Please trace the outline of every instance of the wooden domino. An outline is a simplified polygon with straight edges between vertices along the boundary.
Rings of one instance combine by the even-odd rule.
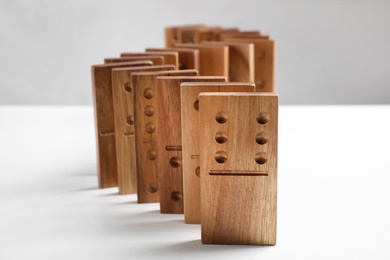
[[[178,52],[179,58],[179,65],[178,69],[180,70],[184,70],[191,69],[199,70],[199,50],[195,49],[177,48],[167,48],[163,49],[157,48],[148,48],[147,47],[146,52],[154,52],[159,51],[157,52],[166,51],[171,52],[173,51]]]
[[[270,39],[269,35],[261,35],[263,34],[258,35],[242,34],[234,35],[235,34],[231,35],[225,35],[219,39],[221,40],[219,41],[224,41],[232,38],[245,39],[261,39],[265,40],[266,39]]]
[[[202,44],[211,45],[225,45],[229,47],[229,82],[254,82],[254,77],[255,73],[254,68],[254,45],[251,43],[240,43],[218,42],[209,42],[205,41],[207,42],[202,42]]]
[[[203,125],[199,125],[198,119],[199,115],[199,106],[198,95],[202,92],[238,92],[255,92],[255,87],[254,83],[233,83],[229,82],[225,83],[201,83],[197,82],[193,83],[181,83],[181,120],[182,126],[181,130],[182,136],[182,156],[183,180],[184,210],[185,222],[189,224],[200,224],[200,178],[200,164],[199,157],[200,159],[199,133],[200,129],[207,126]]]
[[[240,31],[236,32],[222,32],[219,36],[219,40],[223,40],[231,38],[241,38],[256,37],[260,37],[261,35],[262,34],[258,31]]]
[[[112,80],[111,70],[115,68],[141,66],[152,66],[152,61],[134,61],[121,63],[98,65],[94,65],[91,67],[92,73],[92,79],[94,102],[95,124],[97,152],[97,162],[98,180],[99,188],[106,188],[118,186],[117,162],[115,140],[115,129],[113,103]]]
[[[155,133],[158,139],[157,145],[158,175],[160,202],[160,213],[183,214],[183,187],[182,158],[181,113],[180,90],[180,84],[184,82],[225,82],[227,78],[223,77],[200,76],[198,77],[190,76],[158,76],[156,80],[156,129]]]
[[[223,35],[229,33],[238,33],[239,31],[239,29],[237,28],[223,28],[219,30],[214,30],[213,34],[212,41],[219,41],[222,34]]]
[[[131,67],[129,68],[117,68],[112,70],[112,84],[114,103],[115,135],[118,173],[118,186],[120,194],[131,194],[137,192],[136,159],[135,153],[134,116],[134,94],[133,87],[131,83],[131,74],[135,72],[160,71],[174,70],[176,68],[172,65],[161,65],[159,66]]]
[[[199,49],[199,76],[220,76],[229,77],[229,46],[219,46],[217,45],[213,46],[201,44],[180,44],[175,44],[175,47],[184,48]]]
[[[156,101],[155,94],[156,76],[197,76],[197,70],[178,70],[176,71],[150,72],[136,73],[132,73],[132,82],[134,94],[134,122],[135,130],[136,152],[137,176],[137,185],[138,203],[144,203],[159,202],[158,181],[157,143],[156,130]]]
[[[115,58],[105,58],[104,61],[105,64],[122,62],[135,61],[143,60],[147,60],[152,61],[153,65],[163,65],[165,64],[164,59],[164,57],[156,55],[152,55],[150,56],[131,56]]]
[[[229,28],[222,27],[218,27],[220,28],[215,28],[213,29],[213,33],[212,38],[206,41],[219,41],[219,36],[223,34],[229,33],[233,33],[238,32],[240,31],[238,27],[227,27]]]
[[[253,43],[255,51],[255,80],[257,92],[275,92],[274,77],[274,41],[269,39],[249,38],[228,38],[223,41],[230,42],[240,42]]]
[[[214,39],[214,32],[217,31],[222,30],[222,27],[216,26],[214,27],[202,27],[196,28],[198,27],[192,28],[181,28],[179,31],[179,35],[178,40],[181,44],[182,43],[198,44],[204,41],[210,41]]]
[[[156,56],[156,55],[164,57],[164,64],[166,65],[170,64],[175,66],[175,68],[179,68],[179,58],[178,53],[173,51],[169,52],[164,52],[148,52],[147,53],[143,52],[129,52],[121,53],[120,57],[145,56]]]
[[[200,128],[199,137],[201,148],[200,152],[201,198],[201,229],[202,243],[211,244],[276,245],[276,207],[277,185],[277,143],[278,121],[278,96],[273,93],[200,93],[199,98],[199,124],[206,127]]]
[[[175,44],[179,42],[180,34],[181,29],[190,28],[197,28],[206,27],[202,24],[194,24],[192,25],[175,26],[167,27],[165,29],[165,47],[168,48],[174,47]]]

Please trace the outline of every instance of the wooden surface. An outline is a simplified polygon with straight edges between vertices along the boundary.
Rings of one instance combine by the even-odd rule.
[[[214,40],[214,32],[217,31],[222,30],[222,27],[221,27],[215,26],[217,27],[211,27],[187,28],[183,28],[179,30],[179,34],[178,41],[180,43],[189,43],[198,44],[204,41],[210,41]]]
[[[229,77],[229,48],[226,46],[214,46],[198,44],[180,44],[182,43],[174,45],[177,47],[182,48],[189,48],[194,49],[194,48],[199,50],[199,76],[222,76]]]
[[[229,47],[229,82],[254,82],[254,74],[255,76],[254,63],[255,59],[254,52],[254,45],[251,43],[240,43],[218,42],[209,42],[205,41],[207,42],[202,42],[202,44],[211,45],[217,45],[224,46],[224,45]]]
[[[152,55],[150,56],[131,56],[115,58],[105,58],[104,61],[105,64],[112,63],[122,62],[133,61],[148,60],[153,62],[153,65],[161,65],[165,64],[164,61],[164,57],[156,55]]]
[[[232,33],[236,33],[240,32],[238,28],[224,28],[219,26],[207,27],[201,24],[193,25],[173,27],[169,27],[165,28],[165,47],[168,48],[172,47],[178,43],[200,43],[203,41],[218,41],[221,34]]]
[[[205,26],[202,24],[194,24],[192,25],[175,26],[167,27],[165,29],[165,47],[168,48],[174,47],[175,44],[179,42],[179,39],[180,29],[187,28],[191,28],[198,27],[196,28],[203,27]]]
[[[200,106],[199,117],[199,124],[207,127],[200,128],[199,137],[200,142],[201,184],[201,221],[202,243],[213,244],[276,245],[276,209],[277,187],[277,156],[278,98],[276,94],[270,93],[201,93],[199,97]]]
[[[251,92],[255,91],[255,85],[252,83],[181,83],[181,98],[182,140],[182,154],[183,172],[184,206],[185,222],[189,224],[200,224],[200,182],[199,178],[200,174],[200,163],[199,158],[200,154],[199,139],[199,132],[202,127],[199,125],[198,118],[199,115],[198,110],[199,109],[198,96],[201,92],[230,92],[235,91]]]
[[[163,51],[159,52],[155,51],[157,52],[146,52],[148,53],[142,52],[144,53],[136,52],[131,52],[121,53],[121,57],[136,56],[150,56],[150,55],[155,56],[157,56],[155,55],[164,57],[164,63],[165,65],[169,65],[170,64],[175,66],[175,68],[179,68],[179,64],[178,53],[173,51],[174,52],[169,52]]]
[[[219,35],[219,40],[224,40],[228,38],[241,38],[254,37],[258,37],[262,34],[258,31],[239,31],[237,32],[224,32]]]
[[[174,65],[162,65],[160,66],[132,67],[112,69],[112,84],[114,105],[115,135],[117,160],[118,176],[118,186],[120,194],[129,194],[137,192],[136,157],[135,152],[134,118],[134,92],[131,83],[131,74],[134,72],[155,71],[168,70],[174,70]]]
[[[255,80],[257,92],[274,92],[275,90],[274,76],[275,56],[274,45],[274,41],[269,39],[249,38],[228,38],[223,41],[230,42],[240,42],[253,43],[255,50]]]
[[[157,146],[158,173],[160,204],[160,213],[173,213],[180,214],[184,213],[183,206],[183,182],[182,159],[181,113],[180,90],[180,84],[183,82],[226,82],[226,77],[215,77],[203,76],[199,77],[179,76],[158,76],[156,80],[156,135],[158,139]]]
[[[227,39],[233,38],[250,39],[261,39],[265,40],[266,39],[270,39],[270,36],[268,35],[259,35],[243,34],[235,35],[233,34],[231,35],[228,34],[226,35],[219,40],[224,41]]]
[[[115,129],[113,105],[112,80],[111,70],[114,68],[124,67],[145,66],[153,64],[149,61],[147,62],[139,61],[135,61],[133,62],[129,62],[100,65],[95,65],[91,67],[92,73],[92,81],[95,117],[96,143],[97,149],[98,179],[99,187],[102,188],[114,187],[118,185],[117,167],[117,163],[115,141]]]
[[[220,36],[223,34],[230,33],[235,33],[239,32],[239,29],[237,28],[223,28],[219,30],[214,30],[213,35],[212,41],[218,41],[220,40]]]
[[[167,48],[163,49],[155,48],[147,48],[146,51],[147,52],[159,51],[158,52],[164,51],[173,52],[171,51],[178,52],[179,58],[179,70],[193,69],[198,70],[199,70],[199,50],[195,49],[177,48]]]
[[[157,143],[156,128],[156,117],[155,113],[156,107],[155,89],[156,79],[157,76],[181,76],[196,76],[198,71],[192,70],[179,70],[177,71],[145,72],[132,74],[132,82],[134,94],[134,115],[135,137],[136,142],[137,186],[138,202],[141,203],[159,202],[158,181]]]

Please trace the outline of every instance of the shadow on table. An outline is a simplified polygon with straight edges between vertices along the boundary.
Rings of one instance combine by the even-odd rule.
[[[91,186],[93,187],[88,187],[82,188],[75,190],[72,191],[79,192],[90,191],[94,191],[99,189],[98,186]]]
[[[200,239],[196,240],[182,242],[164,246],[149,247],[145,253],[149,256],[159,256],[159,257],[176,255],[175,256],[183,257],[183,259],[195,257],[205,257],[205,259],[211,259],[214,257],[218,258],[222,255],[228,256],[229,255],[236,258],[249,253],[252,255],[253,251],[257,256],[261,257],[261,255],[273,249],[275,247],[265,246],[241,245],[210,245],[202,244]]]
[[[229,253],[230,250],[235,254],[256,250],[256,254],[270,250],[275,247],[269,246],[229,245],[208,245],[202,244],[200,239],[188,241],[188,234],[200,237],[200,225],[194,225],[184,224],[183,215],[177,214],[160,214],[158,209],[151,211],[146,211],[141,213],[118,216],[115,219],[114,224],[115,233],[123,235],[130,241],[140,237],[150,237],[149,245],[145,254],[158,256],[166,255],[167,256],[173,253],[176,255],[196,254],[200,255],[205,253],[210,254],[214,253],[219,254],[220,252]],[[187,241],[177,243],[177,238],[182,238]]]

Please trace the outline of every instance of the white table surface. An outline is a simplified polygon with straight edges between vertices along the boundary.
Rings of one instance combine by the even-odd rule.
[[[119,196],[117,188],[97,189],[94,125],[92,107],[10,107],[2,106],[0,113],[0,259],[67,259],[250,259],[390,259],[390,106],[281,106],[279,114],[278,227],[277,245],[273,247],[202,245],[200,241],[200,226],[184,224],[182,215],[160,215],[158,204],[137,204],[135,195]]]

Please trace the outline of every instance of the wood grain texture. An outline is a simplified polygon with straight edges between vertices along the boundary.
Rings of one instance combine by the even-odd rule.
[[[101,65],[94,65],[91,67],[92,77],[92,82],[94,106],[96,139],[97,153],[97,167],[99,188],[103,188],[114,187],[118,185],[117,166],[115,139],[115,129],[113,105],[112,80],[111,71],[114,68],[153,65],[150,61],[146,62],[140,61],[129,62]]]
[[[138,203],[144,203],[159,202],[158,179],[157,142],[158,140],[155,132],[156,130],[156,100],[155,96],[156,90],[156,76],[181,76],[196,76],[198,71],[192,70],[178,70],[176,71],[147,72],[139,73],[132,73],[132,82],[134,94],[134,123],[135,129],[136,151],[137,177],[137,185]]]
[[[164,49],[154,48],[148,48],[147,47],[146,52],[164,51],[173,52],[171,51],[178,52],[179,58],[179,70],[194,69],[199,71],[199,50],[195,49],[175,48],[168,48]]]
[[[213,35],[210,40],[207,41],[219,41],[220,39],[220,35],[228,33],[235,33],[239,32],[239,29],[237,28],[223,28],[219,29],[213,30]]]
[[[220,40],[220,36],[224,34],[231,33],[235,33],[239,32],[239,29],[237,28],[223,28],[219,30],[214,30],[213,34],[212,41],[218,41]]]
[[[205,76],[201,77],[175,76],[158,76],[156,80],[156,129],[155,133],[158,140],[157,145],[158,176],[160,201],[160,213],[180,214],[184,213],[183,206],[183,183],[182,160],[181,112],[180,91],[180,84],[184,82],[226,82],[226,77],[215,77]]]
[[[218,26],[205,26],[200,24],[198,25],[187,26],[169,27],[165,29],[165,36],[166,48],[172,48],[175,44],[180,43],[200,43],[203,41],[218,41],[221,34],[226,33],[238,33],[240,29],[236,28],[225,28]]]
[[[225,35],[225,36],[220,38],[220,41],[225,41],[227,39],[234,38],[251,39],[270,39],[270,36],[268,35],[256,35],[244,34],[240,34],[236,36],[232,35]]]
[[[155,55],[164,57],[164,65],[173,65],[176,67],[174,68],[179,68],[179,58],[178,53],[173,51],[171,52],[162,51],[160,52],[149,52],[145,53],[131,52],[121,53],[121,57],[142,56],[150,56],[150,55],[155,56],[157,56]]]
[[[254,74],[255,76],[254,63],[255,59],[254,54],[254,45],[251,43],[240,43],[218,42],[210,42],[206,41],[201,44],[212,45],[229,46],[229,82],[254,82]]]
[[[206,127],[202,127],[199,133],[201,150],[200,154],[201,170],[201,221],[202,243],[211,244],[276,245],[276,210],[277,188],[277,143],[278,121],[278,96],[273,93],[201,93],[199,97],[200,106],[199,117],[199,124]]]
[[[240,42],[253,43],[255,50],[255,81],[258,92],[275,92],[274,73],[274,59],[275,61],[274,41],[269,39],[249,38],[228,38],[223,41],[230,42]]]
[[[175,44],[179,42],[179,39],[180,29],[187,28],[197,28],[204,27],[204,25],[202,24],[194,24],[192,25],[173,26],[167,27],[165,29],[165,47],[168,48],[174,47],[174,43]]]
[[[152,61],[153,65],[161,65],[165,64],[164,61],[164,57],[160,56],[153,55],[149,56],[131,56],[115,58],[105,58],[104,61],[105,64],[122,62],[133,61],[147,60]]]
[[[175,47],[184,48],[199,49],[199,76],[221,76],[229,77],[229,48],[226,46],[214,46],[199,44],[176,44]]]
[[[134,118],[134,92],[131,83],[131,74],[135,72],[175,70],[173,65],[161,65],[159,66],[131,67],[112,69],[112,84],[114,105],[115,135],[117,160],[118,176],[118,186],[120,194],[129,194],[137,192],[136,158],[135,151]]]
[[[199,109],[198,96],[201,92],[236,92],[240,91],[245,92],[255,92],[255,87],[254,83],[198,83],[181,83],[181,103],[182,154],[184,204],[184,208],[185,222],[188,224],[200,224],[200,182],[199,178],[200,174],[200,160],[199,133],[200,129],[204,127],[199,125],[198,118],[199,114],[198,109]]]
[[[189,28],[181,28],[179,31],[178,37],[178,41],[179,43],[183,43],[198,44],[204,41],[212,41],[214,38],[214,32],[222,30],[222,27],[216,26],[214,27],[209,27]]]
[[[258,31],[240,31],[238,32],[224,32],[219,35],[219,40],[223,40],[222,41],[229,38],[239,38],[256,37],[260,37],[261,35],[262,34]]]

